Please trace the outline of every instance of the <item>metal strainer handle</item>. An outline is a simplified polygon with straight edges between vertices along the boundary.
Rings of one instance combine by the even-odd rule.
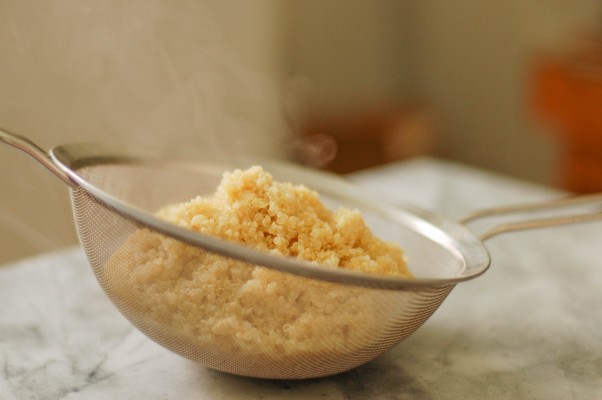
[[[478,210],[471,213],[465,216],[458,221],[465,225],[481,219],[490,217],[521,213],[526,213],[587,205],[593,205],[597,204],[602,207],[602,193],[566,197],[543,202],[538,202],[496,207]],[[600,221],[602,220],[602,211],[594,212],[526,220],[501,224],[492,227],[477,235],[480,240],[484,241],[492,237],[500,234],[530,229],[552,227],[556,226],[582,223]]]
[[[29,155],[67,184],[72,187],[78,186],[69,177],[69,176],[54,163],[46,151],[45,151],[32,141],[20,135],[12,133],[4,129],[0,128],[0,141],[12,146],[24,152]]]

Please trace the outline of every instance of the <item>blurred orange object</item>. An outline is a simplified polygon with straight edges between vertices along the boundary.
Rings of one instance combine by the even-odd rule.
[[[536,61],[533,76],[533,83],[531,95],[533,110],[538,119],[552,125],[554,133],[558,135],[561,144],[560,167],[558,182],[565,189],[580,193],[602,191],[602,42],[596,42],[584,51],[567,55],[550,55],[542,56]]]

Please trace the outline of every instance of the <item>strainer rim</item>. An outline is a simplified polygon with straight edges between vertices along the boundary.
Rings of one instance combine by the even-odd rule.
[[[73,143],[54,147],[50,151],[51,158],[76,184],[96,199],[122,216],[170,237],[224,256],[308,278],[331,282],[384,289],[399,290],[419,290],[424,288],[452,285],[478,277],[490,267],[490,256],[482,242],[462,225],[431,212],[409,205],[391,205],[360,192],[357,187],[333,174],[312,170],[282,161],[252,158],[268,168],[285,169],[298,176],[324,182],[329,190],[348,198],[354,202],[394,217],[414,222],[419,233],[428,237],[449,251],[461,256],[465,267],[458,276],[442,278],[408,278],[383,276],[328,266],[256,250],[246,246],[205,234],[192,231],[160,219],[144,209],[116,197],[99,188],[76,172],[83,167],[111,163],[141,164],[149,163],[189,168],[199,164],[199,160],[187,158],[167,160],[155,151],[133,151],[100,143]]]

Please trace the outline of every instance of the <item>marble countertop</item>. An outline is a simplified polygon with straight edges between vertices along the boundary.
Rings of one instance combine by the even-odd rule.
[[[602,279],[600,245],[602,237],[602,223],[584,225],[518,233],[496,237],[487,242],[493,261],[489,271],[475,280],[458,285],[435,314],[412,336],[381,357],[361,367],[336,376],[302,381],[280,381],[245,378],[212,371],[164,350],[134,329],[106,298],[97,284],[81,250],[75,248],[20,261],[0,268],[0,400],[42,399],[449,399],[602,399]],[[416,159],[354,174],[351,179],[389,201],[411,203],[454,218],[481,207],[546,199],[560,195],[552,190],[435,159]]]

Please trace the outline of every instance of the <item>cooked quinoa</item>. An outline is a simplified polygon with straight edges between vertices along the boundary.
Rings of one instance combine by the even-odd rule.
[[[371,335],[378,335],[377,326],[384,313],[379,291],[313,280],[226,258],[183,243],[147,229],[140,229],[133,233],[107,263],[105,269],[105,289],[122,306],[139,313],[146,323],[170,328],[180,336],[192,340],[200,346],[208,346],[226,351],[291,355],[349,351],[361,347]],[[375,274],[411,277],[400,246],[379,240],[371,232],[358,211],[341,208],[333,212],[323,205],[317,193],[303,186],[277,182],[259,166],[244,171],[238,170],[225,175],[215,194],[166,207],[157,213],[160,218],[189,229],[246,245],[258,250],[317,263],[325,268],[342,268]]]

